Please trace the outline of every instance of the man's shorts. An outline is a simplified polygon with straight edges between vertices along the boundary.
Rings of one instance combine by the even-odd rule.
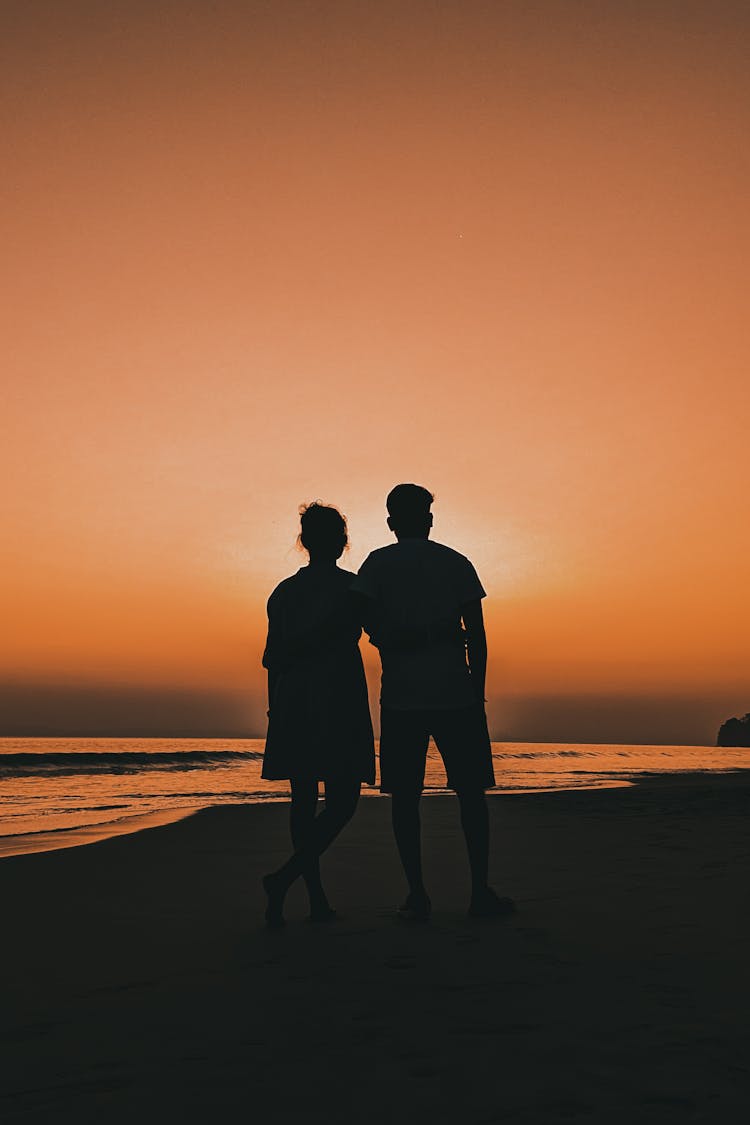
[[[445,766],[448,788],[455,790],[487,789],[495,785],[490,741],[485,710],[477,705],[446,709],[398,710],[381,707],[380,768],[380,787],[382,792],[421,792],[423,788],[428,742],[432,735]]]

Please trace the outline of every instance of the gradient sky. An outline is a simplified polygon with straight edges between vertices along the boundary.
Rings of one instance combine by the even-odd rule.
[[[598,700],[607,702],[597,736],[671,740],[677,728],[655,720],[654,699],[674,715],[701,712],[683,740],[704,741],[725,714],[750,709],[747,588],[750,385],[748,377],[750,9],[741,3],[470,3],[42,3],[5,1],[1,11],[3,323],[1,681],[18,684],[197,693],[221,693],[244,713],[248,733],[261,733],[265,599],[275,583],[302,564],[294,547],[299,503],[317,498],[338,504],[350,520],[349,569],[387,540],[383,496],[400,479],[421,482],[436,492],[435,536],[472,557],[488,591],[491,715],[496,736],[577,739]]]

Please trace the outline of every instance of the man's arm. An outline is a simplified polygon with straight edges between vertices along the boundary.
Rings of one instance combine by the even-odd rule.
[[[354,619],[368,636],[370,643],[378,647],[378,606],[372,597],[358,590],[349,590],[349,597]]]
[[[461,608],[461,615],[465,626],[468,662],[477,700],[483,707],[485,700],[485,693],[487,658],[487,646],[481,600],[478,598],[464,604]]]

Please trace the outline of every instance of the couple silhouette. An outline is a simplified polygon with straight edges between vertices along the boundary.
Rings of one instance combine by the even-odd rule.
[[[397,542],[371,552],[356,575],[336,565],[348,543],[347,521],[335,507],[314,503],[302,509],[299,542],[309,555],[309,563],[277,586],[268,600],[268,636],[262,663],[268,672],[269,718],[262,777],[290,781],[291,791],[290,824],[293,854],[279,869],[263,877],[268,926],[282,926],[285,895],[297,877],[307,884],[311,921],[324,922],[336,917],[322,885],[319,858],[355,813],[362,783],[375,783],[374,744],[365,675],[358,643],[363,629],[382,657],[380,789],[391,796],[393,832],[408,886],[407,898],[396,914],[405,921],[428,922],[432,907],[422,877],[420,804],[429,738],[433,737],[445,765],[448,787],[456,791],[471,874],[470,916],[493,919],[513,912],[513,900],[499,897],[488,884],[489,829],[485,790],[495,784],[484,700],[487,654],[481,600],[486,594],[470,561],[455,550],[431,540],[433,494],[419,485],[399,484],[387,496],[387,524]],[[320,782],[326,791],[323,810],[317,813]]]

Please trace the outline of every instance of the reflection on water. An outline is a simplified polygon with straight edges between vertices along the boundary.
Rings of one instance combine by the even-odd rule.
[[[0,854],[14,850],[8,837],[42,833],[33,848],[52,846],[54,834],[99,824],[97,836],[105,835],[126,817],[144,816],[170,819],[192,809],[215,804],[284,799],[289,794],[286,783],[265,781],[260,776],[263,740],[153,739],[0,739],[0,835],[6,838]],[[494,743],[493,750],[498,792],[515,792],[600,787],[627,784],[638,774],[742,769],[750,766],[750,750],[739,748]],[[439,756],[431,745],[425,782],[429,792],[444,791],[444,774]],[[377,794],[377,790],[364,788],[364,794]]]

